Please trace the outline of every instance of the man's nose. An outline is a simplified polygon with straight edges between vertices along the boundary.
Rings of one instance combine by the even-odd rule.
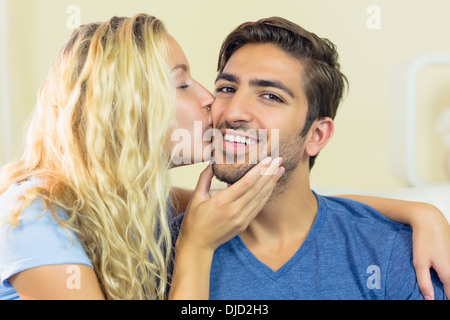
[[[228,122],[233,125],[237,125],[244,122],[249,122],[253,119],[251,107],[251,102],[249,97],[244,94],[236,93],[229,101],[224,110],[224,119]]]

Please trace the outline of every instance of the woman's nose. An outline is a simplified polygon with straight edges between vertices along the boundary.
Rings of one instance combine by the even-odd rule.
[[[200,85],[200,94],[201,104],[202,108],[209,108],[209,111],[215,99],[214,97],[207,89]]]

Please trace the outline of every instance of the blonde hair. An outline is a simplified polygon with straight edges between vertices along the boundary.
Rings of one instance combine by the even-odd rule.
[[[175,89],[168,61],[168,51],[165,26],[153,16],[141,14],[130,18],[113,17],[109,22],[88,24],[78,28],[60,52],[38,96],[37,103],[26,137],[25,149],[21,159],[3,168],[0,189],[1,194],[13,183],[36,177],[41,185],[28,191],[23,206],[10,214],[17,225],[24,207],[39,196],[62,225],[74,231],[89,257],[107,299],[163,299],[167,288],[167,267],[170,257],[171,241],[167,211],[167,202],[169,198],[169,171],[170,152],[167,148],[167,138],[175,123],[174,105]],[[68,219],[60,219],[54,212],[59,207],[67,211]]]

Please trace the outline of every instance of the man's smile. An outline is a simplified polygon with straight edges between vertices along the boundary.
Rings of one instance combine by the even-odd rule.
[[[241,130],[226,129],[224,133],[222,130],[223,138],[223,150],[227,152],[232,152],[245,151],[250,150],[251,146],[255,145],[259,142],[256,133],[255,135],[255,130],[249,130],[253,132],[249,133]]]

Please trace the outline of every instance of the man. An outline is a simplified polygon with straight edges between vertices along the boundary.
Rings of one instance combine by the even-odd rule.
[[[242,178],[255,164],[258,153],[253,151],[264,143],[267,150],[277,150],[283,161],[285,172],[278,182],[270,199],[245,231],[216,249],[212,263],[209,295],[211,299],[421,299],[412,262],[412,232],[408,227],[391,221],[366,205],[346,199],[325,197],[316,194],[310,189],[309,173],[319,152],[326,146],[334,131],[334,118],[344,91],[346,80],[340,69],[337,53],[333,44],[282,18],[271,18],[242,24],[227,37],[221,49],[219,61],[219,74],[216,81],[216,100],[212,109],[213,122],[224,138],[215,140],[213,172],[219,180],[232,184]],[[433,271],[435,299],[445,298],[442,286]],[[257,133],[263,130],[267,133],[267,140],[261,139]],[[273,139],[274,131],[278,137]],[[231,159],[245,161],[226,161]]]

